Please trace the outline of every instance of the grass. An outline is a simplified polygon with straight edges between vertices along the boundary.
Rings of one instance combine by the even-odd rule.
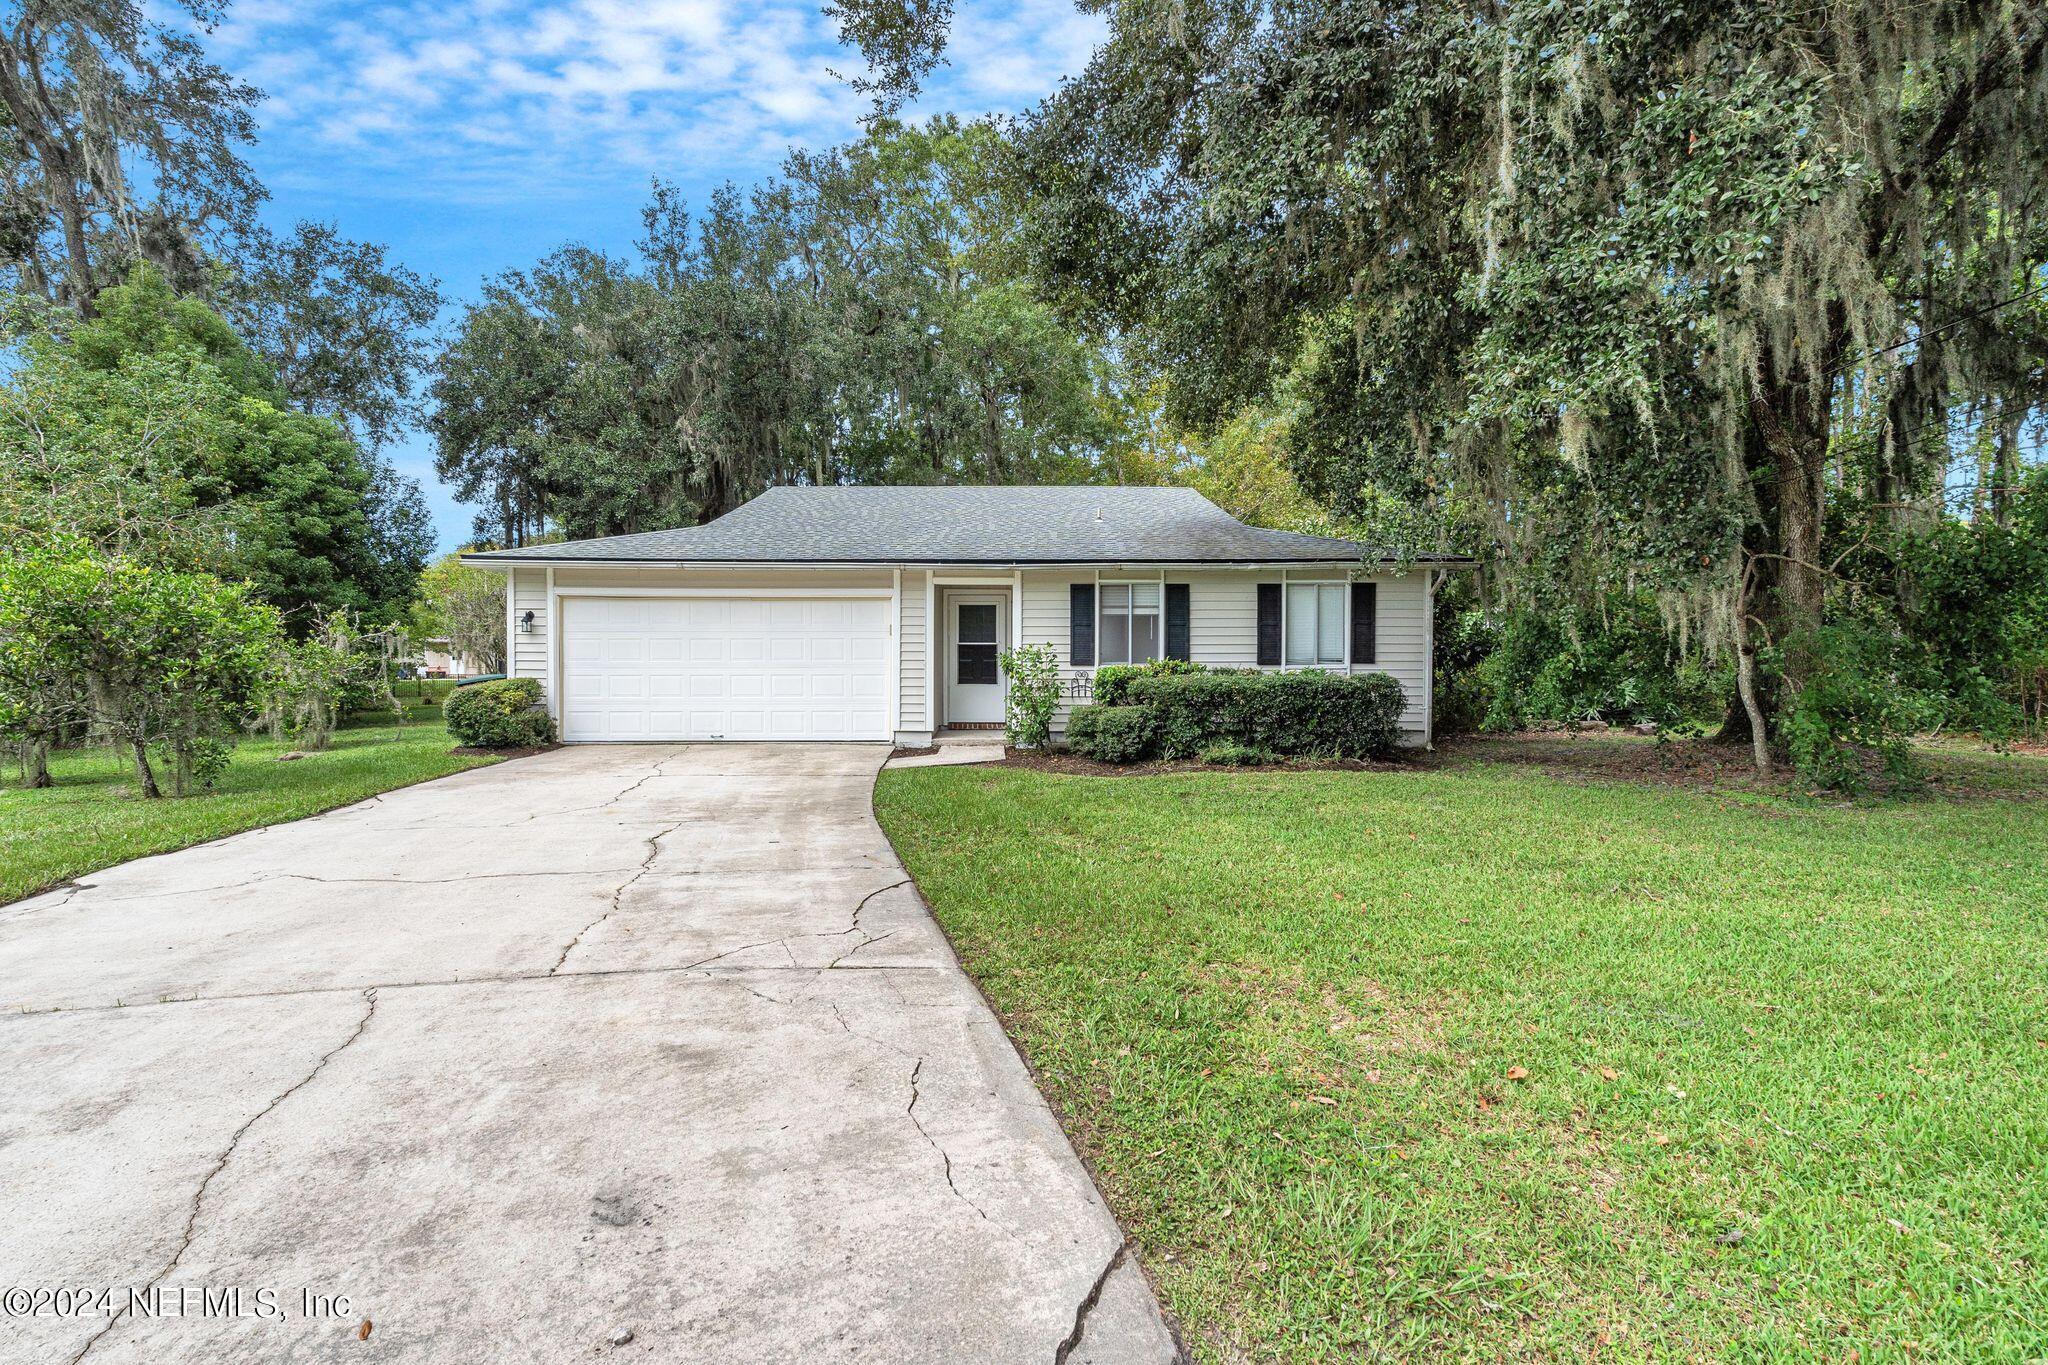
[[[453,739],[436,719],[396,729],[387,721],[337,731],[331,748],[291,762],[276,761],[289,746],[261,740],[241,743],[215,792],[146,802],[137,796],[128,758],[106,749],[64,751],[52,756],[53,787],[33,791],[12,787],[0,791],[0,905],[132,858],[174,850],[259,826],[296,819],[364,799],[374,794],[491,762],[490,757],[452,753]]]
[[[1590,780],[1470,756],[1407,771],[1088,778],[1009,768],[926,768],[882,774],[879,815],[945,927],[1025,1049],[1202,1358],[1213,1360],[2042,1360],[2048,1344],[2048,801],[2008,797],[1828,804],[1793,795]],[[2048,788],[2048,761],[2010,758],[1996,776],[2037,796]]]

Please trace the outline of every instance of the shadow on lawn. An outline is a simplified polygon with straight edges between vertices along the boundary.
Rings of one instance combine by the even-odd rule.
[[[1452,768],[1479,763],[1532,767],[1564,780],[1617,782],[1850,801],[1841,794],[1811,791],[1783,766],[1766,778],[1754,771],[1747,748],[1701,739],[1662,740],[1608,732],[1547,732],[1462,736],[1440,740],[1437,753],[1416,760],[1425,767]],[[1998,753],[1978,741],[1945,740],[1916,747],[1926,781],[1915,787],[1890,791],[1879,784],[1863,799],[2048,799],[2048,757],[2026,752]]]

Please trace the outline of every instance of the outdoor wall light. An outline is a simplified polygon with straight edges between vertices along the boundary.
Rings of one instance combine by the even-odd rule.
[[[535,626],[535,611],[529,608],[519,617],[519,627],[520,633],[534,634]]]

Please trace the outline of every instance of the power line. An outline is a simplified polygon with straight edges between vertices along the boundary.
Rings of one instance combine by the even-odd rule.
[[[1914,336],[1874,350],[1845,364],[1854,364],[1916,344],[2017,303],[2048,291],[2048,280],[2017,294],[1950,320],[1934,328],[1924,330]]]

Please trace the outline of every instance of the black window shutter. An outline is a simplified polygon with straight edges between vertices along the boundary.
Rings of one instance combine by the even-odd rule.
[[[1095,661],[1095,586],[1091,583],[1072,583],[1070,587],[1070,666],[1078,667],[1093,666]]]
[[[1282,663],[1282,586],[1277,583],[1262,583],[1257,585],[1257,663],[1262,666],[1276,666]]]
[[[1165,625],[1164,648],[1166,658],[1186,661],[1191,659],[1190,618],[1190,585],[1168,583],[1165,587]]]
[[[1377,584],[1369,582],[1356,582],[1351,585],[1351,661],[1353,665],[1376,663]]]

